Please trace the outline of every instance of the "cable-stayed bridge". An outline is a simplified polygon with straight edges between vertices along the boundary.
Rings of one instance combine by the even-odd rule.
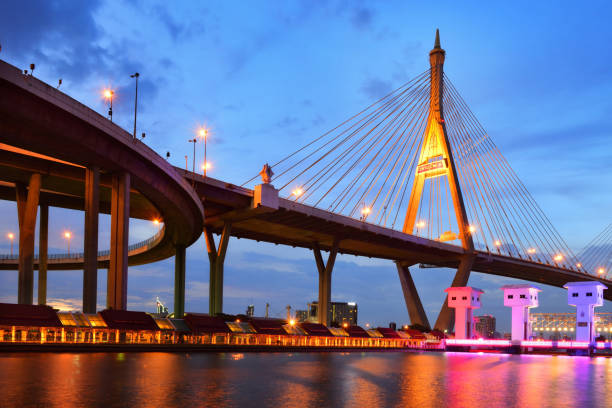
[[[437,34],[429,69],[323,135],[269,166],[240,186],[174,168],[131,135],[60,92],[3,65],[0,91],[6,96],[0,103],[0,141],[8,146],[0,156],[3,173],[2,197],[19,203],[20,251],[18,259],[0,260],[5,268],[20,269],[19,302],[32,303],[33,268],[47,269],[46,259],[34,257],[33,232],[41,196],[44,204],[85,210],[85,244],[82,265],[71,262],[71,267],[84,269],[84,305],[95,305],[95,287],[91,285],[98,267],[97,213],[110,212],[113,227],[108,258],[108,306],[126,308],[128,265],[175,254],[175,312],[181,316],[184,310],[185,250],[204,230],[210,263],[209,313],[223,312],[223,268],[230,236],[312,249],[319,274],[319,320],[329,324],[325,310],[331,299],[331,278],[336,255],[341,253],[395,260],[412,323],[429,324],[408,267],[420,264],[458,269],[452,286],[466,286],[471,271],[523,279],[561,287],[569,281],[596,279],[610,285],[607,267],[594,268],[574,255],[442,70],[446,56]],[[135,257],[130,255],[127,240],[129,217],[146,218],[155,214],[165,221],[159,236]],[[452,314],[445,304],[434,327],[445,329],[452,326]]]

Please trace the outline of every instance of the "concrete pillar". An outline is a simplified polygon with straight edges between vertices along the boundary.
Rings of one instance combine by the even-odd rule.
[[[317,267],[319,274],[319,283],[318,314],[318,321],[320,324],[329,325],[330,323],[331,282],[332,273],[338,250],[339,242],[340,241],[335,237],[328,258],[327,263],[324,263],[318,243],[313,244],[313,250]]]
[[[227,223],[224,225],[219,244],[217,249],[212,232],[206,228],[204,230],[210,267],[209,290],[209,315],[215,315],[223,312],[223,267],[231,231],[231,224]]]
[[[97,301],[97,275],[98,231],[99,209],[99,169],[96,167],[86,169],[85,184],[85,218],[84,251],[83,288],[83,313],[95,313]]]
[[[467,285],[472,266],[474,261],[474,257],[470,255],[466,255],[461,258],[458,269],[452,282],[451,287],[463,287]],[[449,308],[448,301],[448,295],[445,300],[435,324],[435,329],[442,331],[446,330],[451,331],[453,330],[454,322],[454,312]]]
[[[34,245],[36,221],[41,183],[41,174],[33,174],[30,177],[27,193],[25,186],[21,184],[16,184],[16,190],[18,210],[19,226],[20,231],[19,236],[19,266],[18,289],[18,304],[33,304],[33,281],[34,259]]]
[[[45,305],[47,301],[47,272],[48,250],[48,226],[49,208],[47,204],[41,204],[40,207],[39,241],[39,251],[38,274],[38,305]]]
[[[122,310],[127,308],[128,259],[129,210],[130,190],[130,175],[127,173],[121,173],[113,176],[111,202],[111,232],[110,255],[110,263],[108,272],[107,291],[107,308]]]
[[[401,285],[411,324],[418,324],[430,329],[430,325],[412,277],[408,266],[403,266],[398,260],[396,264]]]
[[[183,318],[184,314],[185,300],[185,283],[186,261],[186,247],[183,245],[175,245],[175,272],[174,295],[174,318]]]

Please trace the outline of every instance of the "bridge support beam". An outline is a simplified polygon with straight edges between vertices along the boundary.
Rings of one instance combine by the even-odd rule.
[[[128,259],[129,210],[130,198],[130,175],[127,173],[121,173],[113,176],[111,200],[111,232],[110,255],[107,283],[107,308],[122,310],[127,308]]]
[[[451,287],[460,287],[467,286],[467,284],[474,261],[474,256],[470,255],[466,255],[461,258],[459,266],[452,282]],[[435,329],[442,331],[447,330],[448,332],[452,332],[454,328],[454,311],[448,307],[448,295],[447,295],[444,302],[435,325]]]
[[[320,324],[329,325],[331,317],[329,312],[331,300],[331,278],[334,265],[338,250],[339,242],[338,238],[334,238],[333,243],[328,258],[327,263],[324,263],[318,243],[313,244],[313,250],[317,267],[319,274],[319,282],[318,313],[318,321]]]
[[[38,305],[44,305],[47,303],[47,272],[48,250],[48,228],[49,208],[47,204],[41,204],[40,207],[39,241],[39,252],[38,275]]]
[[[96,313],[97,297],[97,278],[98,266],[97,262],[98,244],[99,197],[99,169],[96,167],[86,169],[85,182],[85,211],[84,246],[83,292],[83,313]]]
[[[209,290],[209,315],[215,315],[223,312],[223,270],[226,253],[231,231],[231,223],[225,223],[217,249],[212,232],[206,228],[204,230],[210,267]]]
[[[174,294],[174,318],[183,318],[184,314],[185,300],[185,287],[186,257],[186,249],[185,245],[175,245],[175,271]]]
[[[19,247],[18,304],[33,304],[33,281],[34,259],[34,246],[36,221],[41,183],[41,174],[31,174],[27,190],[24,184],[16,184],[16,194],[18,211],[19,231]]]
[[[411,324],[417,324],[430,329],[430,325],[412,277],[408,266],[404,266],[400,261],[395,261],[401,285]]]

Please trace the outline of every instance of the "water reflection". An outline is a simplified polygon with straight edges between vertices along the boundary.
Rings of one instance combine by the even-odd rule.
[[[612,358],[576,358],[561,356],[512,356],[487,354],[387,352],[383,353],[293,353],[172,354],[168,353],[0,354],[0,388],[2,392],[0,407],[9,406],[81,407],[98,406],[163,407],[196,406],[271,406],[277,407],[366,406],[438,407],[443,406],[583,406],[606,406],[612,397]]]

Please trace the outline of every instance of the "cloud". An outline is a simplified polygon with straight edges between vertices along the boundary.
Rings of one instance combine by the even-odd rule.
[[[50,298],[47,302],[48,305],[55,309],[59,309],[61,311],[77,311],[81,310],[82,306],[82,300],[75,298]]]
[[[373,100],[378,99],[390,93],[393,89],[391,82],[387,81],[377,78],[369,78],[362,84],[361,90],[369,99]]]
[[[374,15],[373,11],[366,8],[358,7],[353,10],[351,17],[351,22],[354,27],[359,30],[367,30],[371,28]]]

